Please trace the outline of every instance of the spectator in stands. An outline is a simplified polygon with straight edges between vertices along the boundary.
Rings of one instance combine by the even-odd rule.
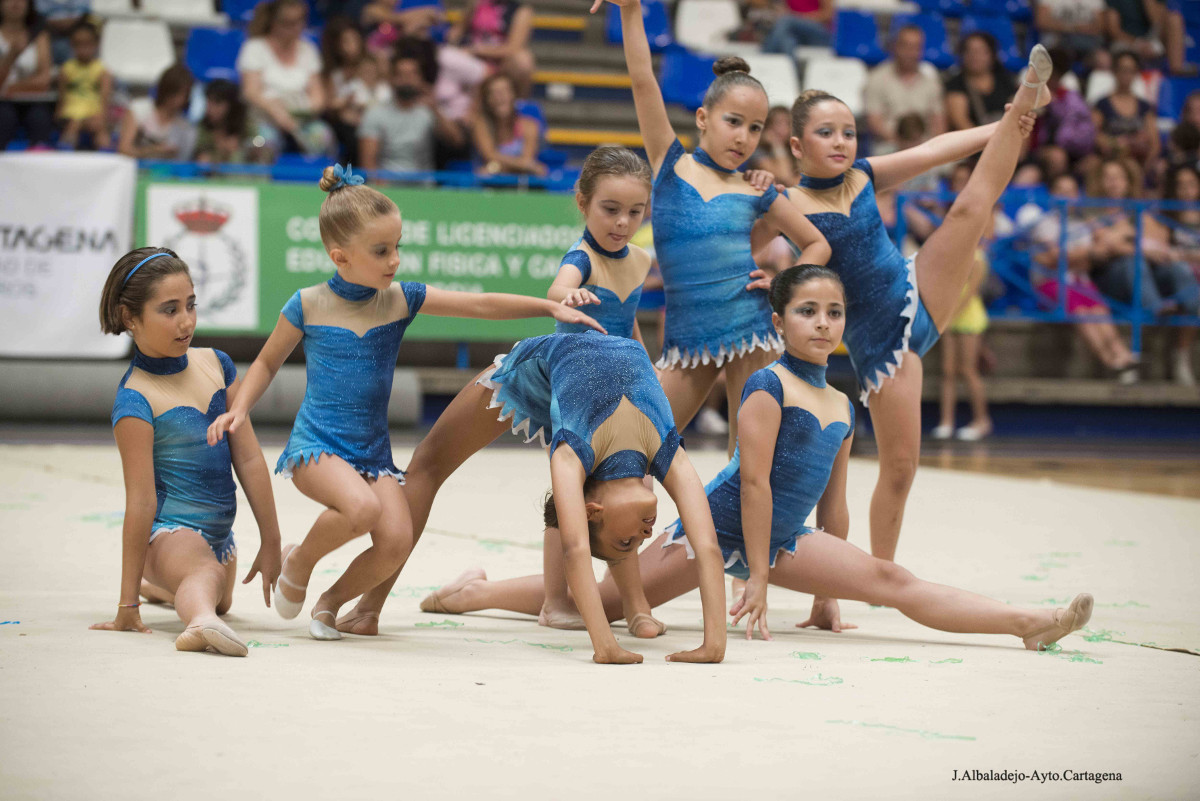
[[[963,130],[997,121],[1003,116],[1005,106],[1013,96],[1017,87],[1015,79],[1000,63],[996,41],[989,33],[975,31],[962,38],[958,46],[959,67],[945,85],[946,119],[951,130]]]
[[[428,39],[432,28],[446,21],[443,6],[436,0],[373,0],[365,5],[360,22],[369,29],[373,29],[380,42],[392,46],[400,36],[417,36]]]
[[[304,0],[266,0],[256,6],[254,16],[247,30],[248,38],[239,53],[236,64],[240,76],[244,96],[251,109],[252,119],[267,148],[273,152],[295,152],[332,157],[336,155],[335,137],[329,127],[320,117],[326,108],[327,101],[321,78],[321,57],[316,47],[303,36],[308,16],[308,7]]]
[[[473,143],[489,174],[505,173],[545,175],[547,170],[537,157],[540,146],[540,128],[537,120],[519,113],[515,105],[516,97],[513,84],[506,74],[493,74],[481,84],[479,90],[479,111],[473,124]]]
[[[457,136],[460,130],[438,112],[433,95],[432,86],[423,75],[420,62],[404,54],[397,54],[391,66],[392,99],[368,110],[359,131],[359,153],[364,168],[399,172],[432,171],[435,166],[434,156],[436,139]]]
[[[1108,60],[1104,37],[1106,0],[1036,0],[1034,24],[1040,35],[1040,42],[1048,48],[1061,47],[1071,52],[1074,60],[1078,60],[1093,68],[1108,68]]]
[[[378,62],[366,53],[362,33],[349,17],[335,17],[327,22],[321,38],[322,78],[327,104],[324,117],[336,136],[341,153],[340,160],[353,164],[359,162],[357,143],[359,126],[367,109],[390,98],[391,92],[387,82],[380,79]]]
[[[1096,149],[1101,156],[1129,157],[1149,167],[1157,158],[1161,149],[1157,115],[1153,106],[1133,93],[1133,84],[1141,71],[1141,60],[1132,50],[1115,54],[1113,68],[1116,84],[1115,92],[1097,102],[1093,112],[1093,120],[1097,130]]]
[[[750,160],[751,168],[770,172],[775,176],[776,182],[791,186],[797,183],[799,179],[798,165],[790,146],[791,130],[791,110],[784,106],[775,106],[769,110],[758,149]]]
[[[921,57],[924,50],[925,38],[922,29],[915,25],[905,25],[897,30],[891,44],[891,57],[873,69],[868,78],[864,91],[864,104],[867,111],[867,123],[871,138],[871,155],[880,155],[897,150],[897,124],[901,117],[911,114],[919,115],[923,121],[926,135],[932,137],[945,132],[944,101],[941,81],[935,72],[926,73],[921,70]]]
[[[823,47],[831,45],[831,27],[834,11],[834,0],[786,0],[785,6],[763,43],[763,52],[783,54],[791,56],[796,48],[802,46],[814,46]]]
[[[59,141],[60,148],[75,150],[81,133],[88,133],[94,149],[109,150],[112,140],[109,122],[110,101],[112,90],[112,77],[98,57],[99,33],[95,26],[87,22],[80,22],[69,36],[74,56],[65,62],[60,69],[58,117],[64,122]]]
[[[418,60],[424,80],[433,86],[434,101],[440,114],[452,123],[458,134],[452,137],[438,138],[435,159],[438,169],[443,169],[452,161],[469,161],[471,157],[472,113],[476,88],[487,76],[487,65],[459,48],[437,45],[428,38],[404,37],[396,42],[394,54]]]
[[[240,164],[251,160],[257,154],[252,151],[251,141],[253,136],[248,118],[248,111],[236,83],[218,78],[205,86],[205,113],[198,126],[195,157],[198,162]]]
[[[533,7],[514,0],[473,0],[468,5],[461,22],[455,25],[446,36],[446,43],[464,48],[470,54],[487,62],[494,69],[510,77],[518,98],[530,97],[535,61],[529,45],[533,28]]]
[[[1053,65],[1051,77],[1047,84],[1052,96],[1051,102],[1042,113],[1032,137],[1035,152],[1050,151],[1041,157],[1046,160],[1048,175],[1057,175],[1076,164],[1081,171],[1088,171],[1093,165],[1096,129],[1091,110],[1081,95],[1067,86],[1063,79],[1071,67],[1070,54],[1061,47],[1050,50]]]
[[[1195,315],[1200,313],[1200,212],[1200,173],[1195,165],[1180,165],[1167,172],[1164,189],[1164,200],[1189,202],[1198,205],[1193,209],[1169,210],[1160,214],[1147,215],[1144,231],[1147,255],[1160,284],[1165,282],[1160,275],[1165,269],[1183,276],[1184,283],[1193,288],[1187,290],[1180,306],[1181,313]],[[1191,363],[1193,347],[1200,329],[1193,327],[1179,327],[1171,362],[1171,373],[1178,384],[1191,387],[1197,385]],[[1190,291],[1192,296],[1189,304],[1186,294]]]
[[[1188,164],[1197,165],[1200,161],[1200,90],[1190,92],[1183,104],[1179,120],[1172,132],[1168,142],[1170,162],[1174,164]]]
[[[31,148],[47,148],[52,138],[55,94],[52,90],[52,66],[49,36],[30,0],[0,0],[0,150],[4,149],[23,127]]]
[[[1058,278],[1060,251],[1061,217],[1057,208],[1047,211],[1034,204],[1029,204],[1018,212],[1017,222],[1021,229],[1028,231],[1033,251],[1030,279],[1041,305],[1050,308],[1060,308],[1060,284]],[[1110,309],[1091,279],[1093,238],[1091,225],[1080,218],[1077,210],[1068,208],[1065,301],[1067,313],[1073,316],[1104,318],[1111,314]],[[1133,384],[1139,379],[1139,363],[1116,327],[1109,319],[1076,321],[1075,330],[1087,346],[1113,375],[1123,384]],[[1078,180],[1071,174],[1061,174],[1050,183],[1052,197],[1069,201],[1080,199]]]
[[[72,57],[73,50],[70,40],[75,27],[88,19],[91,8],[91,0],[35,0],[35,9],[45,23],[46,29],[50,36],[52,61],[56,64],[62,64]]]
[[[1169,72],[1178,75],[1196,75],[1196,67],[1186,62],[1185,43],[1186,27],[1181,14],[1160,0],[1106,0],[1108,8],[1106,12],[1106,32],[1113,46],[1131,48],[1146,61],[1156,60],[1165,54]]]
[[[187,120],[186,114],[194,81],[192,74],[184,64],[176,64],[164,71],[157,82],[153,100],[141,98],[132,102],[122,120],[118,148],[120,153],[139,159],[156,159],[178,161],[190,161],[193,157],[197,139],[196,127]]]

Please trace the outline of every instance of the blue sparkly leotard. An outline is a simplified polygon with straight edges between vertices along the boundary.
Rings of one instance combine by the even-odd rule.
[[[845,285],[847,300],[844,340],[862,391],[860,399],[866,406],[871,393],[878,390],[884,381],[894,375],[906,350],[923,357],[936,342],[939,334],[918,292],[913,257],[906,260],[886,233],[876,202],[873,171],[867,159],[857,159],[846,173],[830,179],[802,178],[799,186],[788,190],[788,197],[826,237],[833,254],[827,266],[836,271]]]
[[[589,330],[579,333],[546,335],[520,341],[510,353],[497,357],[495,369],[479,381],[495,391],[488,408],[500,407],[500,420],[512,417],[513,433],[525,433],[529,442],[538,439],[544,447],[548,431],[550,450],[565,442],[581,460],[588,475],[603,480],[652,475],[662,482],[681,443],[669,406],[644,348],[638,342]]]
[[[666,314],[663,349],[658,368],[693,367],[714,361],[718,366],[755,348],[779,351],[783,346],[772,325],[767,292],[745,290],[756,267],[751,253],[750,232],[755,222],[764,215],[778,195],[773,186],[760,196],[738,177],[736,187],[744,191],[721,191],[735,188],[724,179],[731,171],[719,167],[699,149],[689,156],[677,139],[670,147],[654,182],[652,195],[654,243],[664,281]]]
[[[744,389],[742,403],[754,392],[764,391],[781,406],[781,418],[770,476],[772,507],[770,543],[771,567],[780,551],[795,552],[797,538],[813,531],[804,524],[824,492],[837,454],[854,429],[854,408],[841,393],[826,389],[825,366],[803,361],[785,352],[778,361],[752,374]],[[730,462],[705,488],[728,574],[745,579],[750,575],[742,529],[740,463],[740,448]],[[667,528],[668,538],[663,547],[684,541],[685,533],[681,522],[677,521]],[[824,421],[805,406],[833,416],[832,420]]]
[[[151,542],[160,532],[187,529],[198,531],[223,565],[236,552],[232,527],[236,512],[236,500],[228,438],[211,447],[207,443],[207,428],[227,410],[226,389],[236,379],[236,369],[226,353],[210,349],[191,349],[179,358],[150,358],[135,349],[131,365],[119,383],[111,417],[114,427],[125,416],[144,420],[154,428],[153,460],[157,506],[150,537]]]
[[[328,282],[297,291],[282,309],[282,316],[303,332],[307,387],[289,439],[275,469],[289,478],[295,465],[318,460],[323,453],[338,456],[362,474],[373,477],[390,474],[403,482],[403,473],[393,463],[387,419],[387,411],[399,347],[404,333],[424,303],[426,285],[411,282],[393,283],[383,292],[347,282],[336,273]]]
[[[601,300],[601,304],[584,306],[579,309],[601,324],[610,335],[628,338],[632,337],[636,313],[642,292],[642,285],[650,269],[651,262],[649,254],[640,247],[626,245],[618,251],[604,250],[587,229],[563,258],[560,267],[570,265],[576,267],[583,276],[581,286],[590,290]],[[558,334],[593,330],[583,324],[558,322],[555,329]]]

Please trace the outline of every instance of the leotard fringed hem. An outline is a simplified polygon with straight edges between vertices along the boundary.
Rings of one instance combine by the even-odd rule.
[[[748,338],[744,336],[739,340],[717,340],[694,347],[675,345],[669,342],[664,344],[662,355],[655,365],[659,369],[690,369],[712,363],[719,367],[735,358],[739,358],[755,350],[779,353],[783,351],[784,345],[778,334],[773,331],[769,333],[754,333]]]
[[[899,345],[887,356],[882,364],[870,365],[859,376],[862,387],[859,399],[863,406],[869,408],[870,395],[880,390],[886,380],[893,378],[903,361],[904,353],[910,351],[914,322],[921,311],[921,305],[915,267],[916,255],[906,260],[907,275],[907,290],[905,296],[905,305],[898,316],[906,321]],[[929,342],[918,355],[923,355],[934,342]]]
[[[510,400],[504,397],[504,375],[497,380],[492,379],[502,367],[504,359],[509,354],[502,354],[495,357],[494,364],[476,383],[493,391],[486,408],[491,409],[499,408],[501,410],[497,420],[502,422],[511,419],[511,430],[514,435],[523,437],[526,444],[537,441],[542,449],[549,446],[544,425],[540,425],[530,434],[530,428],[532,424],[530,415]]]
[[[382,466],[376,465],[365,465],[357,462],[353,458],[341,453],[335,453],[327,448],[316,447],[302,449],[292,452],[285,452],[278,461],[274,472],[287,479],[292,479],[295,466],[319,462],[320,456],[327,455],[336,456],[348,464],[358,473],[367,477],[376,479],[382,476],[390,476],[396,478],[399,484],[405,485],[405,472],[392,464]]]
[[[219,563],[225,565],[235,556],[237,551],[233,531],[228,531],[221,537],[214,537],[198,527],[180,524],[162,524],[153,528],[148,542],[153,542],[155,538],[161,534],[184,530],[196,531],[207,543]]]
[[[749,564],[741,547],[725,545],[718,536],[718,544],[721,549],[724,562],[723,570],[735,577],[745,579],[749,576]],[[779,554],[785,552],[794,555],[796,550],[798,538],[814,532],[823,532],[823,529],[805,526],[786,541],[778,544],[772,543],[770,567],[774,567]],[[687,559],[695,559],[695,552],[683,529],[681,521],[677,521],[666,528],[664,532],[668,537],[661,547],[666,548],[672,545],[681,544],[686,548]]]

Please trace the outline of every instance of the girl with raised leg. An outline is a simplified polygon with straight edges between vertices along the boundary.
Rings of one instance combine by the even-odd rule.
[[[320,186],[328,194],[318,216],[322,241],[337,271],[328,282],[297,291],[284,307],[277,325],[248,371],[244,391],[208,429],[208,442],[218,444],[226,432],[236,432],[294,347],[304,341],[308,387],[290,437],[275,471],[293,479],[299,491],[326,507],[301,544],[287,548],[275,595],[276,611],[289,620],[300,613],[312,570],[322,557],[352,539],[370,533],[372,543],[314,605],[309,631],[315,639],[341,639],[334,625],[339,607],[391,576],[413,547],[412,525],[401,484],[404,475],[393,463],[387,423],[387,407],[398,351],[405,330],[418,313],[493,319],[545,316],[572,323],[589,323],[584,313],[547,300],[514,295],[450,292],[411,282],[392,283],[400,263],[402,219],[394,202],[339,165],[326,168]]]
[[[728,466],[705,487],[727,573],[747,580],[745,595],[730,608],[736,625],[745,617],[747,639],[755,628],[768,640],[767,584],[815,595],[811,615],[800,627],[812,625],[837,631],[850,627],[841,623],[838,597],[892,607],[925,626],[949,632],[1009,634],[1020,638],[1027,649],[1040,651],[1089,622],[1093,603],[1090,594],[1079,594],[1066,610],[1024,610],[959,588],[925,582],[891,561],[872,557],[846,541],[850,517],[845,496],[847,468],[854,427],[854,410],[847,397],[825,383],[827,357],[839,345],[845,325],[846,296],[837,275],[827,268],[805,265],[784,270],[772,283],[773,321],[787,347],[779,361],[753,374],[747,383],[740,411],[742,423],[738,449]],[[689,535],[687,519],[674,522],[640,557],[640,571],[649,602],[656,607],[697,587],[697,564],[682,540]],[[443,611],[457,613],[495,608],[534,614],[541,604],[539,575],[489,583],[481,574],[467,575],[435,594]],[[608,580],[601,584],[601,596],[610,619],[619,613],[619,596]],[[815,507],[817,530],[803,525]]]
[[[918,146],[892,154],[858,160],[855,118],[843,102],[817,89],[805,92],[793,103],[793,149],[803,174],[799,186],[788,190],[786,198],[826,236],[835,253],[829,263],[848,287],[846,344],[862,390],[861,401],[869,406],[879,453],[880,474],[870,508],[871,553],[883,559],[894,559],[905,504],[917,469],[920,445],[921,359],[950,322],[973,263],[975,251],[1000,196],[1014,172],[1023,140],[1033,127],[1033,110],[1050,99],[1044,86],[1051,69],[1049,54],[1039,44],[1032,52],[1025,79],[1003,119],[994,124],[938,136]],[[959,194],[942,223],[913,258],[905,259],[886,235],[875,201],[875,192],[897,187],[919,174],[940,165],[955,162],[982,149],[982,155],[964,190]],[[767,220],[754,229],[755,249],[766,246],[780,231]]]
[[[134,343],[134,357],[119,386],[112,413],[114,433],[121,456],[126,491],[120,603],[116,619],[90,627],[99,630],[151,632],[139,619],[139,591],[153,601],[170,601],[186,627],[174,642],[180,651],[213,651],[230,656],[247,656],[247,645],[219,616],[229,611],[236,577],[236,551],[232,529],[236,511],[236,490],[230,470],[235,471],[258,523],[262,546],[243,584],[261,572],[265,604],[270,607],[270,593],[280,572],[280,538],[269,474],[249,420],[225,442],[211,448],[206,441],[207,427],[239,396],[241,384],[231,360],[223,351],[189,348],[196,323],[196,298],[187,265],[171,250],[150,247],[135,249],[118,260],[105,283],[100,305],[101,330],[111,334],[130,333]]]
[[[767,279],[760,277],[750,251],[750,231],[756,220],[765,219],[774,229],[784,231],[803,251],[806,262],[823,263],[830,258],[830,248],[816,228],[770,186],[763,192],[751,186],[737,170],[757,149],[769,110],[765,91],[740,58],[722,58],[713,68],[717,74],[696,114],[700,145],[689,155],[682,147],[671,125],[654,71],[638,0],[612,0],[620,6],[624,46],[641,134],[653,173],[654,239],[666,291],[666,319],[663,352],[657,366],[664,371],[661,381],[678,425],[684,429],[703,404],[723,365],[727,368],[727,396],[730,413],[729,452],[736,441],[736,411],[746,377],[772,359],[781,346],[769,323],[770,313],[765,294]],[[593,13],[603,4],[597,0]]]

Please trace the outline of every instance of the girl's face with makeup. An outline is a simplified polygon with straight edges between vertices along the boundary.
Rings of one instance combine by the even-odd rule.
[[[152,358],[180,357],[186,353],[190,345],[196,324],[196,301],[193,283],[188,273],[179,272],[167,275],[158,280],[140,314],[133,316],[126,321],[126,326],[130,331],[139,350],[144,354]]]
[[[768,103],[765,93],[756,87],[740,85],[730,87],[720,99],[710,108],[701,107],[697,112],[697,125],[700,131],[700,145],[717,164],[726,169],[738,169],[757,150],[765,125],[768,112]]]
[[[843,102],[831,98],[815,104],[811,107],[804,130],[791,138],[792,151],[800,163],[801,173],[814,178],[832,178],[843,173],[852,166],[857,154],[857,129],[853,115]]]

